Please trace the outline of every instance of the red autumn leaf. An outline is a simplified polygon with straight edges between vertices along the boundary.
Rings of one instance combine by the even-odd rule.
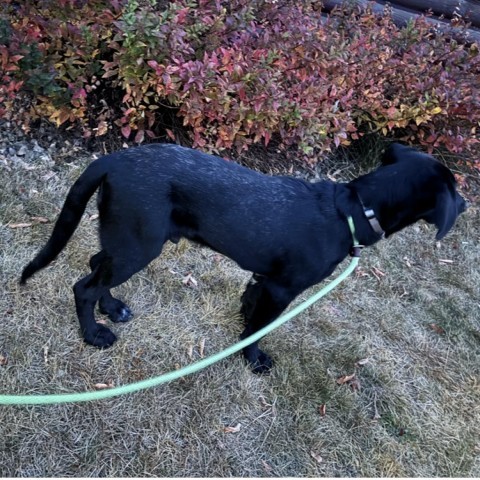
[[[131,133],[131,128],[129,124],[125,124],[121,129],[121,132],[124,137],[128,139]]]

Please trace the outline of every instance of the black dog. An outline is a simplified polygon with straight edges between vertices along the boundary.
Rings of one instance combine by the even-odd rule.
[[[125,304],[111,295],[110,289],[124,282],[158,256],[167,240],[176,242],[183,237],[207,246],[233,259],[241,268],[255,272],[242,297],[242,312],[247,323],[241,338],[247,337],[275,319],[299,293],[329,276],[352,249],[352,238],[347,222],[348,215],[353,217],[359,242],[366,247],[421,219],[437,226],[437,239],[443,238],[466,207],[465,202],[455,189],[455,179],[449,170],[429,156],[398,144],[389,146],[379,169],[346,184],[324,181],[310,183],[294,178],[261,174],[220,158],[175,145],[156,144],[133,148],[102,157],[91,164],[71,188],[51,236],[46,245],[22,273],[21,283],[55,259],[65,246],[78,225],[90,197],[98,190],[101,250],[89,260],[92,272],[73,286],[76,308],[85,342],[98,347],[110,347],[116,339],[114,333],[94,320],[95,303],[114,322],[125,322],[133,316]],[[244,354],[255,372],[263,372],[271,368],[271,359],[254,344],[244,349]]]

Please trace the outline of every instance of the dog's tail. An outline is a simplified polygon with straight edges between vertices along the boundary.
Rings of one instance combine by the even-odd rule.
[[[39,270],[45,267],[53,261],[64,248],[70,239],[77,227],[85,210],[88,201],[100,185],[104,178],[107,172],[107,162],[103,159],[99,159],[90,164],[87,168],[72,186],[67,196],[62,209],[49,239],[46,244],[33,260],[24,269],[21,276],[20,283],[25,284],[26,280]]]

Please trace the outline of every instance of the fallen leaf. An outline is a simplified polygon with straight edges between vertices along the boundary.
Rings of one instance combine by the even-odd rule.
[[[430,323],[428,326],[436,333],[443,335],[447,332],[440,326],[434,323]]]
[[[114,387],[114,383],[113,380],[109,380],[108,383],[98,383],[94,385],[94,387],[96,390],[100,390],[112,388]]]
[[[408,257],[405,256],[403,259],[405,262],[407,266],[407,267],[411,268],[412,266],[408,258]]]
[[[337,380],[337,384],[342,385],[351,381],[355,378],[355,374],[350,374],[352,375],[346,375],[338,378]]]
[[[95,323],[103,325],[107,325],[107,321],[103,319],[99,319],[95,321],[97,322]]]
[[[206,339],[204,338],[200,341],[199,346],[199,353],[201,358],[204,358],[204,354],[205,346]]]
[[[33,216],[35,217],[31,217],[31,220],[36,223],[49,223],[49,219],[48,219],[44,217]]]
[[[361,389],[361,384],[358,378],[355,378],[348,382],[349,387],[354,391],[360,391]]]
[[[234,427],[224,427],[224,433],[237,433],[239,432],[241,428],[241,424],[239,423]]]
[[[358,360],[355,364],[356,367],[362,367],[369,363],[369,358],[363,358],[365,359]]]
[[[93,214],[89,216],[89,220],[92,221],[93,221],[99,218],[99,214]]]
[[[381,281],[381,278],[385,276],[386,274],[377,268],[376,267],[372,267],[371,270],[372,273],[378,281]]]
[[[189,344],[187,351],[187,354],[191,360],[193,357],[193,344]]]
[[[370,276],[369,275],[365,270],[363,267],[357,267],[355,270],[355,274],[357,278],[366,277]]]
[[[262,463],[264,468],[266,472],[270,474],[273,470],[273,468],[264,460],[262,460]]]
[[[0,354],[0,366],[6,366],[8,363],[8,358],[6,354]]]
[[[182,279],[182,283],[185,285],[192,287],[197,287],[198,285],[198,283],[196,279],[189,273]]]
[[[8,227],[13,229],[18,228],[27,228],[32,226],[34,224],[30,223],[17,223],[13,224],[9,224],[7,225]]]
[[[311,451],[310,454],[313,459],[318,463],[322,463],[323,462],[323,458],[317,453],[313,451]]]
[[[326,415],[326,404],[323,404],[319,406],[318,409],[319,414],[323,417]]]

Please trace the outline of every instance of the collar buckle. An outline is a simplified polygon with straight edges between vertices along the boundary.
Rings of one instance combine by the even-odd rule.
[[[363,209],[365,217],[366,217],[375,233],[381,237],[379,238],[384,238],[385,234],[385,232],[382,228],[377,218],[373,209],[365,206],[360,196],[357,191],[357,196]]]

